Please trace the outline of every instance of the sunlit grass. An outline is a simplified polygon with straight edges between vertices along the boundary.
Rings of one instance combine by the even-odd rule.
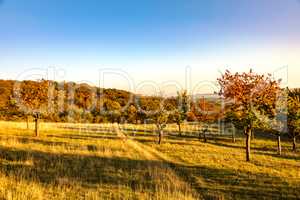
[[[96,131],[81,130],[75,129],[70,131],[68,127],[75,128],[80,126],[73,124],[41,124],[41,133],[39,138],[35,137],[32,129],[26,130],[26,124],[22,123],[1,122],[0,138],[0,175],[1,179],[0,188],[0,199],[119,199],[198,199],[197,195],[192,193],[190,189],[185,182],[180,179],[170,168],[159,160],[149,159],[140,152],[132,148],[127,143],[120,139],[113,133],[111,124],[98,126]],[[83,125],[92,130],[96,126],[88,125]]]
[[[197,139],[165,138],[163,145],[157,145],[154,138],[148,138],[136,136],[136,140],[161,152],[171,158],[172,162],[188,166],[184,169],[179,167],[179,171],[184,170],[189,177],[192,177],[190,181],[194,183],[204,195],[205,198],[245,199],[251,198],[256,199],[299,199],[300,195],[300,153],[291,153],[291,144],[283,142],[283,155],[279,157],[276,151],[276,141],[261,139],[255,139],[252,144],[252,162],[245,162],[244,140],[238,139],[236,143],[232,143],[231,139],[213,139],[205,143]]]
[[[207,143],[198,139],[196,126],[183,125],[183,130],[191,132],[196,137],[181,137],[177,136],[176,124],[169,125],[166,129],[169,135],[164,138],[162,145],[156,144],[157,137],[154,125],[119,125],[129,139],[125,140],[118,137],[112,124],[87,124],[41,123],[41,133],[39,138],[34,136],[34,123],[29,124],[31,129],[27,130],[26,123],[10,122],[0,122],[0,199],[202,199],[300,199],[300,153],[291,153],[291,143],[283,141],[283,154],[280,158],[276,152],[276,140],[271,138],[259,138],[254,140],[252,144],[252,162],[245,162],[244,141],[242,135],[237,135],[237,143],[232,143],[230,136],[218,138],[210,137]]]

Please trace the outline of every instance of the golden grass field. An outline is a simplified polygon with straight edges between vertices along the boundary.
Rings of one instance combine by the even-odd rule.
[[[172,199],[176,200],[187,199],[300,199],[300,153],[291,152],[291,142],[283,141],[283,154],[280,158],[276,152],[276,139],[257,137],[252,144],[252,162],[245,162],[244,143],[242,136],[233,144],[230,137],[212,138],[205,143],[195,137],[176,137],[176,125],[168,125],[167,129],[171,134],[165,137],[161,145],[156,144],[157,138],[153,125],[144,125],[84,124],[41,123],[41,132],[40,137],[35,137],[33,131],[34,123],[27,131],[25,123],[17,122],[0,122],[0,199]],[[190,127],[184,126],[183,131],[189,131]],[[197,131],[194,126],[192,131]]]

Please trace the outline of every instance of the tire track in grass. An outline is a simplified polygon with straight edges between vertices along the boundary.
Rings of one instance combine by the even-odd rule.
[[[118,125],[119,124],[114,124],[113,128],[119,138],[121,138],[128,145],[132,148],[134,148],[136,151],[141,153],[146,159],[150,160],[154,160],[161,161],[163,167],[164,167],[170,170],[170,172],[174,174],[177,179],[181,182],[185,184],[185,186],[191,190],[190,192],[196,196],[195,199],[204,199],[202,195],[198,192],[199,187],[194,187],[196,186],[190,183],[195,181],[188,177],[189,175],[187,171],[177,166],[179,164],[187,167],[189,166],[183,163],[175,163],[171,158],[159,151],[141,143],[133,140],[127,137],[120,129]]]

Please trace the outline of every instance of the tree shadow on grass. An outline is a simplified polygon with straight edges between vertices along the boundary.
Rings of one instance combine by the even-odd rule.
[[[157,143],[158,139],[154,137],[152,139],[148,138],[150,139],[137,138],[133,138],[133,140],[134,140],[141,143],[146,144],[153,143]]]
[[[202,166],[196,167],[185,167],[184,169],[180,168],[178,169],[179,173],[186,173],[186,176],[190,176],[191,182],[196,182],[197,180],[192,181],[197,177],[199,182],[204,184],[199,184],[199,190],[203,195],[205,199],[298,199],[300,194],[299,189],[300,189],[300,185],[296,185],[292,189],[285,181],[278,177],[273,177],[266,174],[260,173],[255,174],[247,172],[238,172],[231,170],[219,169],[206,167]]]
[[[24,165],[4,164],[4,162],[0,165],[1,171],[6,173],[7,175],[14,174],[22,174],[22,177],[32,181],[35,180],[47,184],[52,184],[57,182],[61,178],[66,178],[70,180],[78,182],[88,187],[94,184],[104,184],[117,185],[121,184],[126,186],[131,185],[135,182],[134,177],[130,177],[131,172],[141,173],[140,170],[147,166],[157,166],[161,165],[161,162],[151,161],[130,160],[125,158],[120,158],[116,157],[112,158],[99,157],[95,156],[87,156],[67,154],[60,154],[48,153],[37,151],[30,151],[18,150],[1,147],[0,150],[0,159],[7,161],[16,161],[21,162],[30,159],[34,160],[32,166]],[[154,185],[149,187],[155,187]]]
[[[104,128],[98,127],[100,128],[86,127],[69,127],[59,126],[60,129],[66,130],[77,131],[81,133],[104,133],[108,135],[113,135],[114,133],[113,129],[111,128],[113,127],[108,128]]]
[[[278,155],[276,151],[272,153],[270,152],[255,152],[255,154],[263,155],[267,156],[271,156],[277,158],[286,159],[291,160],[300,161],[300,155],[287,155],[283,153],[282,155]]]
[[[22,136],[15,136],[9,137],[11,136],[6,137],[0,136],[0,140],[6,140],[8,141],[12,139],[12,138],[18,142],[18,143],[27,144],[33,143],[37,144],[41,144],[47,146],[62,146],[71,145],[70,143],[66,142],[54,141],[50,141],[39,138],[26,137]]]
[[[135,135],[131,133],[124,133],[128,136],[130,136],[134,138],[136,137],[141,138],[151,138],[156,137],[159,135],[157,134],[137,134]]]
[[[203,141],[202,137],[200,140],[198,137],[191,137],[172,135],[165,135],[163,138],[162,142],[165,143],[175,144],[179,145],[192,146],[196,146],[200,144],[197,142],[201,142]],[[146,143],[157,142],[158,138],[158,135],[136,135],[136,137],[132,135],[132,139],[142,143]],[[223,138],[215,138],[210,140],[209,139],[207,143],[214,144],[216,144],[216,141],[220,141],[229,142],[233,140],[231,138],[227,138],[221,137]],[[241,147],[234,146],[233,147],[239,148]],[[224,143],[217,143],[221,145]],[[192,142],[196,142],[196,143],[190,143]],[[230,147],[232,146],[228,146],[226,147]]]
[[[66,142],[50,141],[40,139],[32,138],[28,138],[20,137],[22,138],[17,138],[17,141],[24,144],[32,143],[41,144],[47,146],[62,146],[69,145],[71,144]]]
[[[3,147],[0,146],[0,158],[2,161],[0,164],[0,171],[9,176],[18,179],[21,173],[23,178],[29,181],[40,182],[44,184],[59,185],[61,179],[68,180],[69,184],[73,182],[77,182],[83,187],[90,188],[100,184],[104,184],[116,186],[128,186],[132,191],[139,190],[155,191],[158,187],[162,187],[163,179],[171,178],[164,169],[169,167],[175,172],[177,176],[186,182],[206,199],[219,199],[222,197],[232,199],[280,199],[284,198],[295,199],[300,195],[299,185],[294,185],[293,188],[284,181],[278,177],[272,177],[266,174],[254,174],[229,170],[212,168],[205,166],[188,166],[160,161],[146,160],[135,160],[119,157],[103,157],[82,155],[62,154],[48,153],[34,150],[28,151]],[[32,165],[19,164],[28,159],[32,159]],[[167,183],[172,184],[172,180],[168,180]],[[174,187],[174,191],[181,188]],[[161,174],[166,172],[165,176]],[[11,162],[19,162],[16,164]]]
[[[277,154],[277,150],[276,147],[271,148],[269,147],[251,147],[251,150],[253,150],[254,155],[257,154],[261,155],[270,156],[278,158],[294,160],[300,160],[300,156],[294,155],[281,155],[281,156]],[[207,143],[218,146],[232,148],[236,149],[245,150],[245,147],[240,144],[238,145],[231,144],[214,141],[208,141]]]
[[[190,146],[198,146],[198,144],[196,143],[189,143],[192,141],[187,141],[181,140],[183,141],[170,139],[167,137],[165,137],[164,139],[163,137],[162,144],[168,143],[169,144],[179,145]],[[146,144],[153,143],[157,143],[158,141],[158,136],[153,136],[153,137],[146,139],[138,137],[140,138],[132,138],[135,140],[141,143]]]
[[[242,144],[238,144],[234,143],[229,144],[229,141],[227,141],[228,143],[221,142],[217,140],[214,141],[212,140],[206,142],[213,145],[222,146],[220,147],[225,147],[237,149],[245,149],[245,148]],[[261,151],[269,151],[271,152],[275,151],[276,153],[276,149],[274,146],[273,148],[267,147],[251,147],[252,150]]]
[[[136,134],[140,135],[140,133],[147,133],[152,134],[152,135],[156,133],[156,130],[147,130],[141,129],[127,128],[121,128],[121,132],[122,131],[129,133]]]
[[[149,130],[140,129],[128,128],[121,128],[122,131],[128,134],[137,135],[144,135],[142,134],[149,135],[157,135],[157,129]],[[197,131],[183,131],[181,136],[178,135],[180,134],[175,131],[165,130],[165,134],[168,135],[180,138],[193,138],[197,137],[198,133]]]
[[[100,139],[109,139],[120,140],[120,138],[115,135],[116,136],[100,135],[85,135],[73,134],[57,135],[48,134],[47,137],[51,137],[65,139],[74,139],[83,140]]]
[[[68,142],[54,141],[50,141],[42,139],[32,138],[18,137],[14,137],[14,139],[18,142],[23,144],[27,144],[29,145],[33,143],[34,144],[38,144],[46,146],[59,146],[68,147],[68,149],[75,149],[80,150],[87,149],[88,151],[93,152],[98,150],[97,146],[90,144],[86,145],[86,149],[85,147],[85,146],[79,144]],[[8,140],[11,138],[6,138],[4,139]],[[2,140],[3,138],[0,137]]]

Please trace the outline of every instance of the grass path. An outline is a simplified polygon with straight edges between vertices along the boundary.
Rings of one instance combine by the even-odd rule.
[[[114,127],[114,129],[118,137],[124,140],[129,146],[133,148],[137,151],[141,153],[148,159],[153,160],[157,160],[169,163],[169,162],[173,162],[171,159],[162,153],[145,145],[131,139],[126,136],[119,128],[117,124],[115,124]]]
[[[198,190],[199,186],[193,185],[194,181],[191,182],[191,179],[188,174],[184,170],[177,166],[180,165],[187,166],[186,163],[180,162],[176,162],[171,158],[159,151],[141,143],[133,140],[127,137],[120,129],[118,125],[119,124],[114,124],[114,130],[119,138],[123,139],[126,144],[140,153],[145,156],[146,159],[151,160],[161,161],[162,167],[164,167],[168,169],[170,173],[176,177],[176,179],[183,183],[190,191],[194,195],[196,199],[204,199],[202,195],[200,194]]]

